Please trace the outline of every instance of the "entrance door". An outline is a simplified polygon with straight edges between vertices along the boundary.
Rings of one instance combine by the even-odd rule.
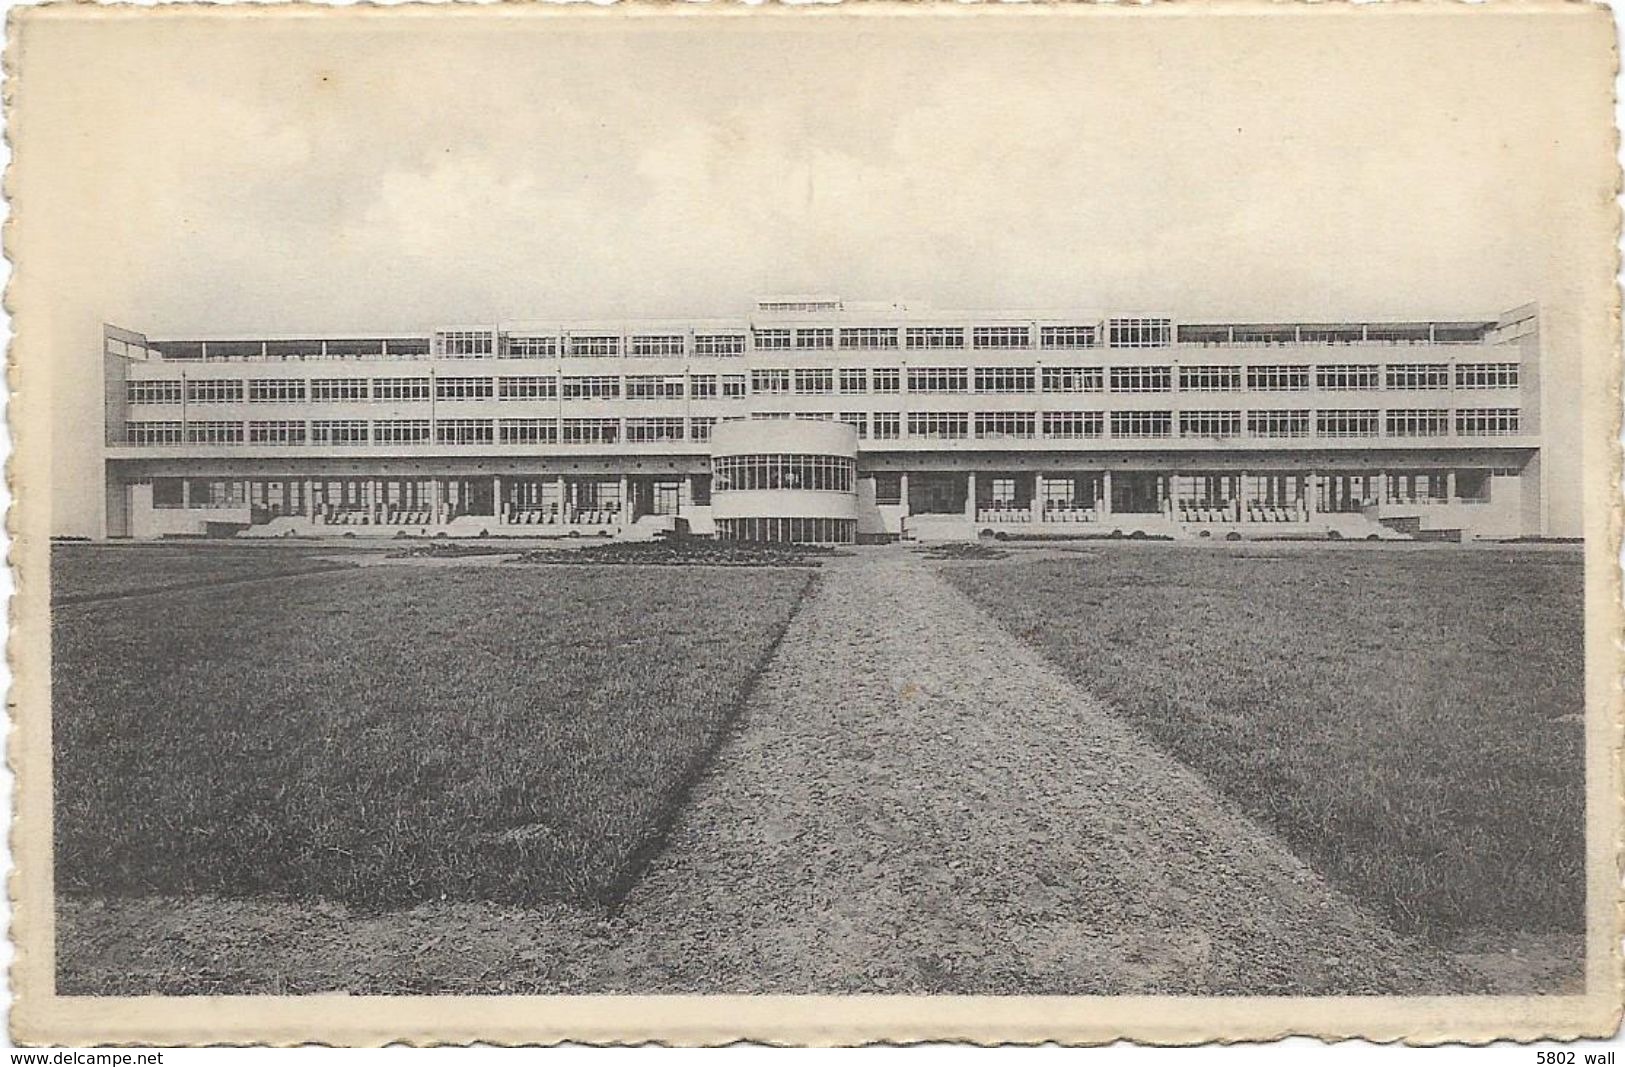
[[[657,482],[654,486],[653,513],[661,516],[678,514],[680,505],[680,487],[678,483],[672,482]]]
[[[911,514],[957,514],[963,512],[965,505],[966,485],[964,476],[951,474],[917,474],[910,477],[909,493],[910,497],[909,506]]]

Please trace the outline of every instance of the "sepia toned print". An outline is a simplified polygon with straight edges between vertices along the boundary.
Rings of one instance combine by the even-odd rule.
[[[1427,1041],[1610,1033],[1617,1021],[1615,388],[1610,24],[1584,8],[1112,11],[1058,7],[715,11],[39,9],[13,21],[16,379],[19,1041],[529,1041],[1236,1040],[1298,1033]]]

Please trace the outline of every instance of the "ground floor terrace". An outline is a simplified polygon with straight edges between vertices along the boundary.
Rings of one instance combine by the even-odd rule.
[[[475,472],[419,469],[213,470],[175,466],[166,470],[109,472],[109,535],[139,538],[173,536],[424,535],[473,536],[483,534],[650,536],[672,530],[750,540],[963,539],[989,535],[1327,536],[1396,538],[1441,531],[1468,537],[1510,537],[1542,533],[1538,458],[1505,456],[1327,463],[1266,456],[1244,463],[1199,456],[1105,464],[1088,457],[911,457],[857,458],[855,475],[824,482],[800,471],[792,455],[765,465],[785,480],[761,485],[714,474],[704,459],[653,471],[607,461],[590,469]],[[836,510],[824,508],[825,498],[842,498]],[[749,497],[750,508],[729,507]]]

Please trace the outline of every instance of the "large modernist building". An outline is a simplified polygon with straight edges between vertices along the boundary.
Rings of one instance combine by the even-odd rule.
[[[106,534],[117,538],[185,535],[606,534],[637,538],[677,526],[726,538],[843,542],[871,538],[958,538],[993,532],[1198,536],[1507,537],[1544,533],[1539,329],[1532,306],[1488,320],[1436,322],[1188,322],[1165,315],[1065,311],[946,312],[817,296],[761,299],[749,317],[728,320],[527,322],[439,329],[426,334],[162,339],[106,328]]]

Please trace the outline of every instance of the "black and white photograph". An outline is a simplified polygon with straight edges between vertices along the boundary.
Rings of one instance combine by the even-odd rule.
[[[1612,1035],[1618,1023],[1619,399],[1614,27],[1606,7],[1543,5],[869,5],[567,9],[553,5],[40,7],[13,11],[9,34],[14,600],[14,1040],[25,1044],[451,1041],[1203,1041],[1302,1035],[1475,1040]]]

